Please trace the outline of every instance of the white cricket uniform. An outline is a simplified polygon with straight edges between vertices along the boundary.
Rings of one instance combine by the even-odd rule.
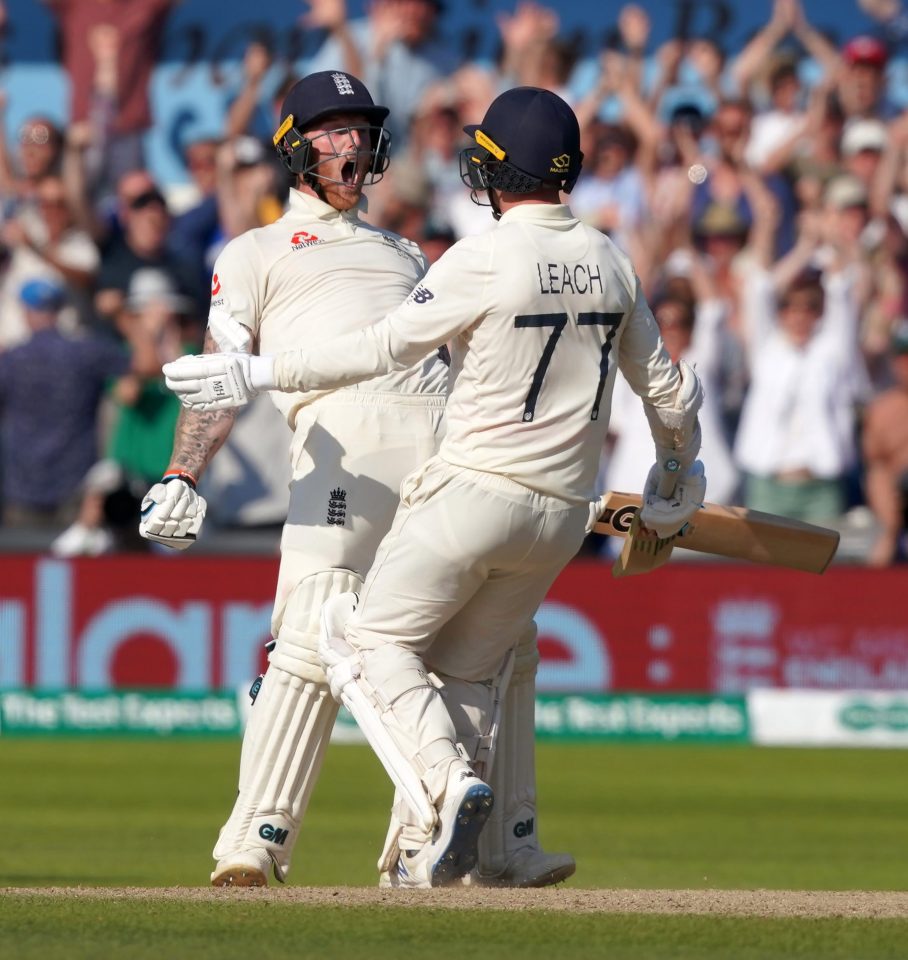
[[[260,871],[261,883],[271,861],[280,880],[286,877],[296,837],[320,768],[338,707],[329,695],[317,649],[321,605],[332,595],[359,588],[394,517],[402,479],[436,451],[443,420],[448,367],[435,355],[353,388],[272,396],[293,430],[290,449],[292,477],[272,626],[276,642],[244,736],[237,798],[212,854],[218,863],[211,880],[219,883],[241,871]],[[375,323],[407,296],[426,268],[417,245],[361,221],[355,211],[342,213],[315,198],[291,189],[288,211],[276,223],[242,234],[227,245],[215,263],[209,328],[221,349],[248,347],[250,339],[263,352],[316,344]]]
[[[393,528],[380,549],[347,632],[348,641],[363,651],[391,642],[422,656],[433,669],[470,681],[493,677],[504,654],[527,627],[552,581],[582,543],[606,428],[616,364],[644,402],[672,407],[680,385],[630,263],[604,235],[580,222],[563,205],[523,204],[508,211],[490,233],[461,240],[436,263],[406,301],[380,323],[330,342],[280,355],[274,365],[279,389],[323,389],[406,368],[443,342],[450,341],[452,387],[448,401],[446,434],[437,456],[405,481]]]
[[[272,628],[279,638],[287,602],[300,579],[315,571],[345,567],[365,577],[379,542],[390,527],[398,501],[401,479],[435,452],[443,414],[448,369],[437,355],[421,356],[408,366],[346,389],[270,394],[294,431],[291,447],[292,477],[289,511],[282,539],[282,560]],[[215,263],[212,293],[212,328],[217,340],[214,317],[225,313],[248,329],[261,353],[313,346],[375,323],[404,300],[425,271],[426,263],[416,244],[361,221],[356,211],[340,212],[316,198],[291,189],[288,211],[276,222],[237,237],[227,245]]]

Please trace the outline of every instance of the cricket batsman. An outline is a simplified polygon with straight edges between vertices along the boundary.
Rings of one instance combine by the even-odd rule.
[[[465,127],[475,144],[462,155],[462,174],[476,200],[486,199],[499,222],[492,232],[459,241],[432,266],[404,303],[378,323],[328,342],[271,355],[226,354],[178,360],[165,368],[168,384],[191,406],[211,411],[246,402],[261,388],[287,393],[347,386],[408,369],[442,343],[450,342],[452,381],[445,434],[437,454],[404,480],[398,512],[362,587],[326,602],[319,647],[333,695],[348,706],[397,787],[401,825],[396,879],[401,886],[443,886],[470,872],[477,860],[480,835],[495,804],[494,791],[463,745],[483,735],[495,707],[489,692],[510,668],[515,649],[556,576],[577,551],[586,533],[616,368],[643,400],[657,456],[645,487],[641,521],[661,538],[676,534],[701,506],[705,491],[697,413],[703,396],[693,369],[671,363],[630,262],[607,237],[577,220],[560,197],[574,185],[582,164],[578,122],[569,105],[548,90],[526,87],[506,91],[492,103],[481,124]],[[452,709],[444,694],[450,678],[475,689],[468,709]]]

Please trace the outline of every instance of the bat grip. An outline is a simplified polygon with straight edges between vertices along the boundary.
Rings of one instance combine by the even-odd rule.
[[[680,463],[677,459],[669,458],[663,465],[663,472],[656,490],[656,494],[660,497],[666,499],[671,495],[675,488],[678,474],[680,470]]]

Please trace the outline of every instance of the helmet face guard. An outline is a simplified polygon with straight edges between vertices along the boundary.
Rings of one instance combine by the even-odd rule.
[[[541,179],[525,173],[505,160],[499,160],[487,149],[474,147],[463,150],[460,154],[460,173],[462,182],[471,189],[471,197],[474,203],[484,206],[492,205],[490,201],[480,199],[480,192],[487,194],[490,189],[519,194],[530,193],[538,189],[544,183]]]
[[[356,165],[364,148],[338,151],[333,139],[335,135],[344,136],[349,140],[349,134],[353,131],[359,132],[370,145],[368,149],[369,161],[362,184],[366,186],[377,182],[381,179],[389,164],[390,133],[380,124],[361,123],[338,126],[310,138],[303,134],[294,124],[294,116],[290,114],[273,136],[274,145],[281,160],[290,171],[308,181],[323,181],[344,184],[348,181],[323,174],[318,170],[324,163],[338,159],[343,159]]]
[[[544,186],[554,187],[566,193],[570,193],[578,177],[566,174],[563,179],[545,179],[525,172],[508,160],[508,154],[480,130],[476,129],[473,135],[477,141],[476,145],[464,149],[460,154],[460,174],[462,182],[471,189],[471,199],[479,206],[490,206],[497,211],[497,206],[489,190],[518,194],[531,193]],[[480,199],[481,192],[485,194],[487,199]],[[582,163],[582,152],[579,157]]]

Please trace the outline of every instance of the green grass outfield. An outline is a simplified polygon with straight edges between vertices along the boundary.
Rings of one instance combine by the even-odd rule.
[[[539,748],[540,828],[545,847],[575,852],[579,869],[568,888],[908,890],[908,756],[899,751],[787,750],[732,746],[546,745]],[[0,898],[0,955],[16,960],[92,957],[142,958],[311,957],[490,957],[733,958],[845,958],[855,960],[908,957],[908,919],[779,918],[571,913],[567,911],[485,912],[377,907],[325,907],[281,899],[279,890],[265,898],[226,896],[223,902],[171,899],[107,900],[23,896],[7,891]],[[0,887],[196,887],[206,884],[211,844],[232,800],[239,743],[225,740],[0,739]],[[384,773],[365,747],[333,747],[298,844],[291,886],[372,886],[390,798]]]

